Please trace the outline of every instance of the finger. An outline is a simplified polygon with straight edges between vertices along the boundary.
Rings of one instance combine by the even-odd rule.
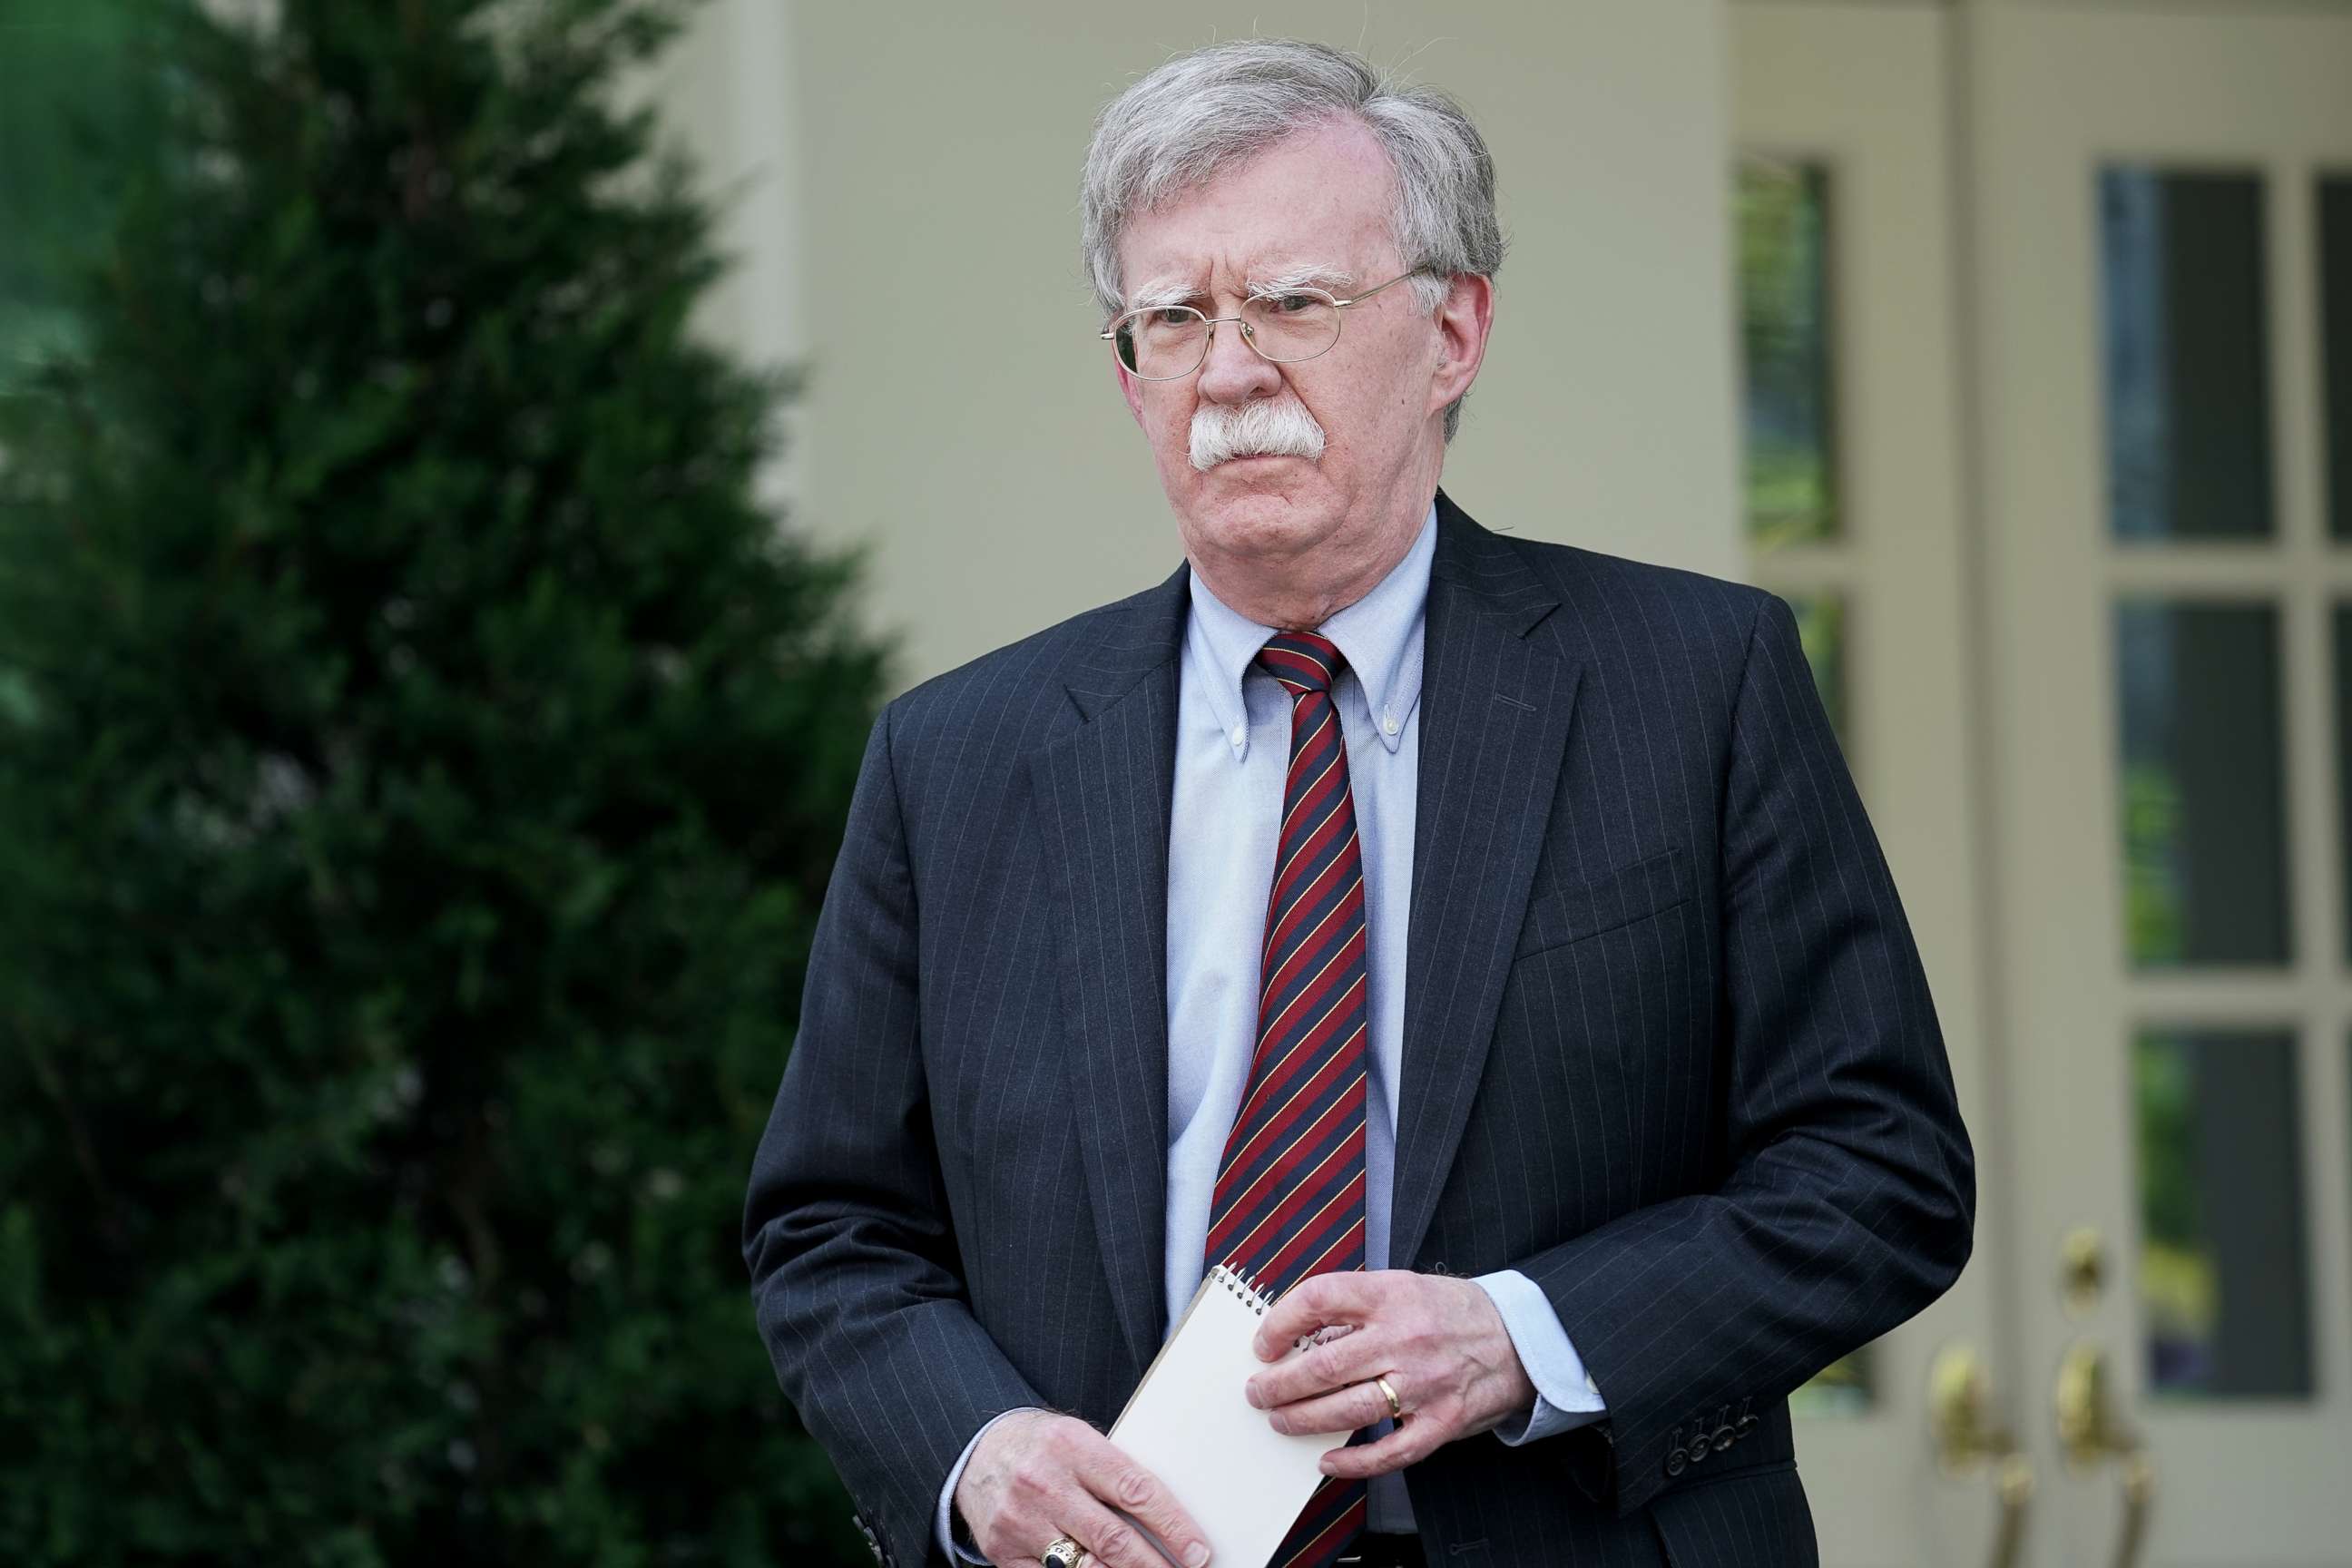
[[[1089,1520],[1101,1505],[1074,1479],[1066,1476],[1046,1494],[1009,1503],[982,1528],[974,1521],[973,1537],[989,1562],[1034,1564],[1039,1563],[1047,1547],[1066,1535],[1086,1548],[1090,1535],[1076,1522]]]
[[[1390,1415],[1387,1399],[1376,1384],[1366,1381],[1329,1393],[1271,1409],[1268,1419],[1276,1431],[1286,1434],[1347,1433],[1373,1425]]]
[[[1244,1384],[1244,1397],[1256,1408],[1267,1409],[1341,1389],[1386,1370],[1393,1362],[1391,1339],[1379,1329],[1360,1329],[1286,1358],[1254,1373]]]
[[[1169,1560],[1154,1548],[1136,1525],[1089,1495],[1072,1501],[1062,1515],[1067,1525],[1063,1531],[1080,1543],[1091,1556],[1092,1561],[1108,1568],[1168,1568]],[[1054,1537],[1049,1537],[1025,1558],[1034,1563]]]
[[[1165,1544],[1175,1562],[1195,1568],[1209,1559],[1207,1537],[1160,1479],[1103,1437],[1087,1445],[1076,1471],[1078,1480],[1101,1500],[1126,1511]],[[1165,1568],[1153,1554],[1135,1557],[1132,1568]],[[1097,1554],[1127,1568],[1112,1552],[1088,1542]],[[1119,1521],[1121,1534],[1132,1539],[1134,1531]],[[1152,1549],[1137,1541],[1148,1554]]]
[[[1313,1276],[1291,1287],[1269,1308],[1255,1334],[1255,1348],[1259,1360],[1273,1360],[1291,1347],[1298,1338],[1325,1324],[1345,1322],[1360,1324],[1370,1316],[1384,1292],[1378,1280],[1397,1271],[1383,1270],[1375,1275],[1351,1269]]]
[[[1319,1467],[1325,1474],[1349,1479],[1363,1479],[1397,1470],[1420,1461],[1446,1441],[1449,1435],[1424,1415],[1410,1415],[1391,1431],[1375,1441],[1335,1448],[1322,1456]]]

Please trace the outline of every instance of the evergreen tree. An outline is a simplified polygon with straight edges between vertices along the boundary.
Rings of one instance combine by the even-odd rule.
[[[285,0],[265,6],[179,0],[140,16],[168,136],[161,155],[133,158],[73,303],[77,349],[0,409],[0,1562],[47,1563],[632,1564],[864,1562],[829,1467],[784,1409],[752,1324],[738,1238],[745,1176],[793,1034],[811,931],[887,664],[844,609],[862,562],[796,543],[753,499],[782,385],[689,337],[688,315],[719,267],[682,167],[654,156],[648,117],[615,109],[615,77],[653,57],[678,18],[645,0]]]

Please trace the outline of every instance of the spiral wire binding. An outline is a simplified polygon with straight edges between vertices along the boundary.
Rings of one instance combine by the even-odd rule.
[[[1240,1299],[1257,1315],[1263,1316],[1271,1303],[1255,1280],[1241,1276],[1223,1263],[1212,1267],[1210,1273],[1219,1284]]]
[[[1243,1276],[1221,1262],[1208,1269],[1208,1278],[1238,1298],[1257,1315],[1264,1316],[1276,1298],[1266,1295],[1259,1279]],[[1343,1336],[1354,1330],[1353,1324],[1334,1324],[1320,1327],[1294,1340],[1294,1348],[1303,1351]]]

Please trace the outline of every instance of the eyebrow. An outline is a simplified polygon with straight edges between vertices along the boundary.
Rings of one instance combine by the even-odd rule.
[[[1247,286],[1253,293],[1274,292],[1307,286],[1345,288],[1355,283],[1355,275],[1344,268],[1322,263],[1307,263],[1263,279],[1251,281]]]
[[[1295,265],[1269,277],[1250,279],[1244,286],[1252,298],[1307,286],[1343,289],[1355,283],[1355,275],[1347,269],[1322,261]],[[1201,285],[1180,279],[1156,279],[1135,291],[1126,305],[1129,310],[1200,302],[1207,292]]]

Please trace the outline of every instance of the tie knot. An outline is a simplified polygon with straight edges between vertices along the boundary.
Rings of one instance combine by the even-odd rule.
[[[1278,631],[1267,640],[1257,655],[1257,662],[1276,677],[1296,696],[1312,691],[1328,692],[1345,661],[1335,643],[1315,632]]]

